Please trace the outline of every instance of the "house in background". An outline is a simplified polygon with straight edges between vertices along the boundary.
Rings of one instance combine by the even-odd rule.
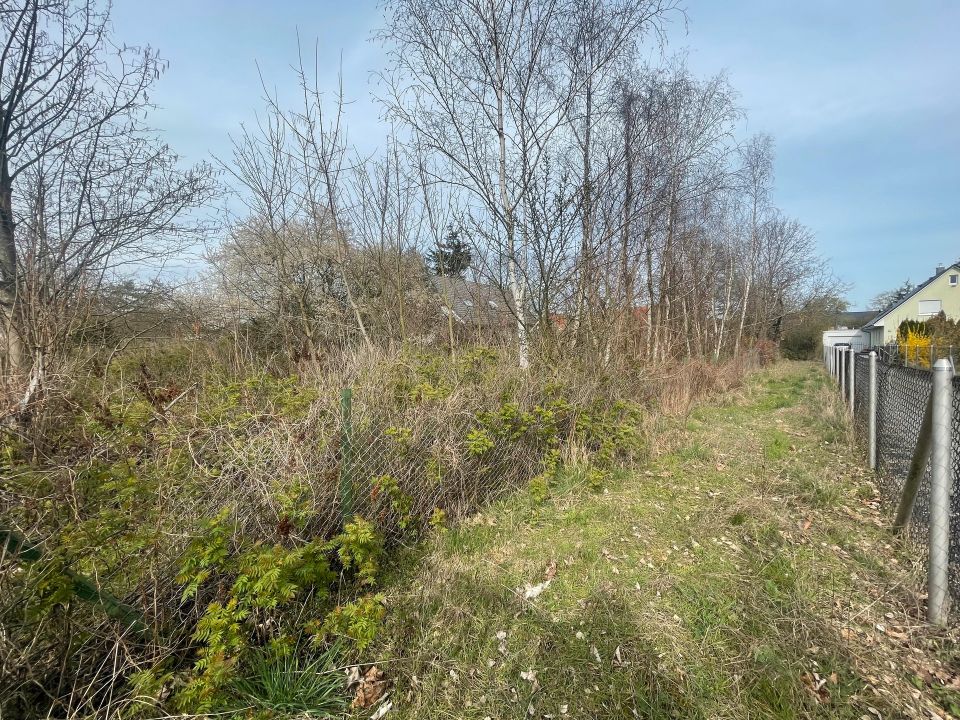
[[[834,328],[861,328],[879,314],[877,309],[872,310],[854,311],[846,311],[837,313],[834,323]]]
[[[904,320],[928,320],[943,312],[949,319],[960,319],[960,263],[947,266],[938,266],[934,275],[903,298],[881,311],[861,329],[868,334],[870,347],[875,347],[896,342],[898,328]]]
[[[494,285],[467,280],[458,276],[435,276],[432,281],[443,314],[451,317],[455,325],[461,332],[480,340],[506,339],[513,337],[516,331],[516,320],[510,296]]]

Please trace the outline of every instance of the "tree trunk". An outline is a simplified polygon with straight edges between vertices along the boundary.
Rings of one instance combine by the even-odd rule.
[[[20,327],[16,319],[16,313],[18,286],[18,274],[12,201],[12,186],[6,154],[0,155],[0,316],[2,320],[6,347],[5,358],[7,370],[12,373],[25,374],[29,371],[30,361],[23,344]]]
[[[752,281],[752,270],[748,275],[745,282],[744,295],[742,303],[741,314],[738,331],[735,342],[734,355],[739,354],[740,347],[744,330],[748,304]]]
[[[632,105],[633,100],[632,96],[628,96],[625,104],[624,115],[624,131],[623,142],[625,157],[625,177],[623,218],[621,232],[621,279],[624,307],[620,315],[624,320],[621,330],[624,350],[629,352],[631,339],[629,336],[634,327],[633,288],[634,279],[629,259],[629,243],[631,231],[634,195],[633,180],[633,154],[631,142],[633,132],[632,119],[633,114]]]
[[[733,280],[733,273],[734,263],[732,253],[728,272],[726,294],[724,307],[719,326],[714,354],[714,359],[719,360],[722,347],[726,321],[729,311],[732,294]]]
[[[592,344],[596,340],[592,322],[592,314],[594,310],[592,299],[588,297],[591,292],[593,271],[592,254],[593,250],[592,233],[593,226],[591,174],[591,156],[592,87],[588,80],[586,87],[584,133],[582,152],[582,166],[581,221],[580,282],[577,308],[578,332],[583,329],[584,323],[580,321],[581,312],[586,322],[586,332]]]
[[[496,91],[498,148],[499,152],[498,163],[498,177],[500,200],[507,238],[508,283],[513,298],[517,324],[518,361],[521,368],[529,368],[529,350],[526,325],[524,316],[525,294],[517,272],[515,219],[507,188],[506,149],[506,141],[504,111],[504,78],[503,61],[497,46],[496,51],[497,72],[499,76]]]

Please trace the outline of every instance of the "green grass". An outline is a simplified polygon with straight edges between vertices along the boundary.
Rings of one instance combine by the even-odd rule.
[[[387,587],[388,623],[370,657],[386,668],[394,683],[392,718],[808,718],[899,717],[938,705],[926,684],[916,698],[909,667],[920,656],[877,634],[876,625],[912,622],[897,598],[918,583],[912,565],[884,529],[865,473],[852,465],[846,421],[827,378],[813,364],[785,363],[754,376],[742,390],[696,409],[677,429],[683,439],[677,449],[631,471],[611,476],[598,493],[578,470],[564,473],[546,501],[518,492],[443,535],[396,569]],[[525,600],[524,591],[553,577],[540,596]],[[882,675],[885,692],[873,690]]]
[[[230,687],[236,714],[245,716],[252,712],[266,717],[287,716],[305,716],[315,718],[327,718],[340,717],[346,708],[344,674],[336,665],[339,647],[333,646],[323,653],[311,655],[293,650],[280,654],[265,650],[249,659],[244,673]]]

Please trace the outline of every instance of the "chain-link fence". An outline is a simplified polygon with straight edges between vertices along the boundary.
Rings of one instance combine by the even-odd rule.
[[[855,435],[859,438],[866,438],[869,430],[868,424],[869,400],[869,356],[857,353],[854,357],[854,410],[853,415]]]
[[[525,372],[480,351],[461,356],[456,367],[424,355],[376,366],[378,373],[353,372],[348,383],[263,376],[212,381],[185,403],[182,389],[170,390],[160,381],[93,406],[81,424],[90,457],[38,473],[33,466],[0,456],[0,696],[27,708],[51,701],[35,678],[64,678],[83,690],[64,693],[65,715],[91,715],[118,676],[186,656],[196,627],[229,601],[248,601],[263,577],[264,592],[284,594],[256,606],[256,638],[298,636],[309,619],[316,634],[334,605],[349,603],[368,590],[367,568],[351,552],[367,553],[385,566],[393,551],[480,508],[499,495],[525,487],[532,503],[548,498],[559,480],[599,489],[618,466],[644,454],[656,402],[673,387],[708,392],[704,367],[676,373],[658,383],[580,374],[560,379]],[[33,612],[52,593],[48,588],[90,601],[71,605],[71,614]],[[287,588],[302,584],[302,592],[316,592],[316,602],[289,612]],[[76,487],[86,515],[77,519],[62,487]],[[70,666],[57,663],[65,637],[71,642]],[[254,633],[252,612],[243,629]]]
[[[931,516],[931,468],[937,442],[946,435],[935,431],[930,406],[935,373],[929,369],[910,366],[889,358],[888,353],[841,351],[828,363],[842,393],[845,404],[851,410],[854,433],[857,441],[876,471],[876,482],[883,498],[891,509],[902,509],[904,493],[913,498],[910,532],[925,547],[929,547]],[[953,597],[960,598],[960,524],[952,521],[960,511],[960,377],[954,377],[951,382],[949,469],[950,501],[949,588]],[[871,383],[871,362],[874,367],[874,379]]]
[[[344,391],[341,404],[340,432],[336,457],[339,496],[337,504],[341,522],[354,514],[371,520],[386,536],[396,538],[412,527],[454,518],[482,506],[496,495],[527,482],[539,473],[551,471],[557,462],[554,456],[565,436],[574,432],[576,410],[561,402],[550,408],[541,406],[526,408],[510,403],[488,412],[452,411],[425,412],[422,405],[411,404],[408,408],[389,414],[383,412],[374,387]]]

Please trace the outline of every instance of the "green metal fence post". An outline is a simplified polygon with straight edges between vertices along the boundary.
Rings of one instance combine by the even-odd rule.
[[[341,432],[340,483],[341,517],[344,523],[353,515],[353,508],[352,451],[352,388],[346,387],[342,389],[341,400],[341,419],[342,423]]]

